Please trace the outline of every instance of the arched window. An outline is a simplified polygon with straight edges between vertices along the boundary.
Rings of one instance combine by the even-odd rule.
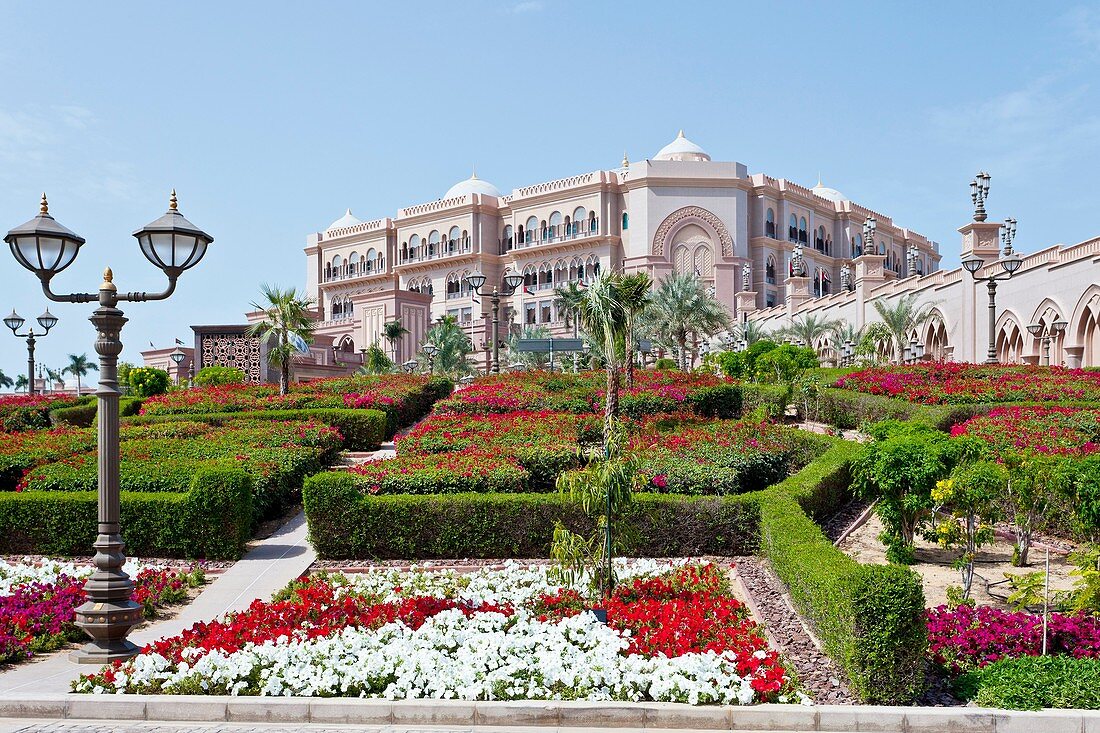
[[[538,229],[538,221],[536,217],[532,216],[526,220],[526,237],[524,241],[528,243],[532,242],[534,239],[536,230]]]
[[[576,281],[582,279],[583,275],[583,264],[579,258],[575,257],[570,261],[569,272],[569,281]]]
[[[804,217],[800,219],[799,223],[798,240],[803,243],[807,243],[808,239],[807,222]]]
[[[881,241],[878,244],[878,254],[885,254],[886,250],[886,246],[885,242]]]
[[[815,248],[819,251],[825,252],[825,246],[826,230],[823,225],[818,227],[815,238]]]
[[[524,288],[533,290],[537,284],[537,274],[533,265],[526,265],[523,272],[524,284]]]
[[[549,237],[554,238],[561,237],[564,233],[562,230],[562,214],[557,211],[553,211],[549,218]]]
[[[554,266],[553,280],[556,286],[566,281],[568,272],[565,262],[563,260],[559,260]]]
[[[373,248],[369,248],[366,254],[363,258],[362,265],[362,269],[364,273],[370,273],[375,270],[377,255],[377,251]]]
[[[510,225],[506,225],[502,237],[502,252],[511,250],[513,246],[513,227]]]
[[[628,212],[623,212],[622,217],[622,223],[621,227],[625,232],[629,227],[629,217]]]
[[[334,278],[339,278],[343,276],[343,259],[339,254],[333,257],[332,266],[333,274]]]
[[[855,234],[852,240],[852,256],[857,257],[862,256],[863,252],[863,248],[861,235]]]
[[[352,251],[349,256],[347,261],[348,273],[349,275],[353,275],[357,274],[356,267],[359,261],[359,257],[358,252]]]
[[[461,231],[459,227],[454,226],[450,228],[448,235],[448,252],[451,253],[455,252],[460,245],[461,239]]]
[[[572,236],[576,236],[579,234],[581,223],[585,221],[587,216],[587,213],[584,207],[577,207],[573,213],[569,234]]]
[[[765,279],[767,284],[776,284],[776,274],[777,264],[774,256],[769,255],[766,262],[765,273]]]
[[[769,207],[766,211],[765,226],[765,235],[771,238],[776,238],[775,214],[774,209]]]
[[[813,286],[815,296],[819,297],[830,294],[831,277],[825,269],[819,267],[815,269]]]
[[[428,240],[428,248],[427,257],[435,257],[439,252],[440,234],[437,230],[433,230],[429,233]]]
[[[597,232],[598,224],[595,211],[589,211],[589,217],[588,222],[589,224],[588,229],[590,234],[594,234]]]
[[[546,241],[549,237],[549,231],[546,220],[542,220],[540,223],[540,236],[541,240]]]
[[[447,275],[446,284],[446,299],[458,298],[460,294],[460,283],[457,273],[451,273]]]
[[[414,260],[418,259],[420,256],[420,250],[421,238],[415,234],[410,237],[409,244],[409,259]]]
[[[797,224],[798,226],[797,215],[791,214],[789,221],[789,233],[788,231],[790,241],[797,241],[798,231]]]
[[[332,270],[331,263],[326,262],[324,270],[324,280],[328,281],[332,279]]]

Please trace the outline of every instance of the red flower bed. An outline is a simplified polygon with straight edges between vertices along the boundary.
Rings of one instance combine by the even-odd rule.
[[[839,378],[835,386],[867,393],[895,397],[922,404],[960,404],[994,402],[1029,402],[1100,401],[1100,371],[1019,365],[982,365],[962,363],[935,363],[927,365],[879,367],[867,369]]]
[[[1097,452],[1100,448],[1100,410],[1063,407],[1006,407],[991,410],[988,414],[972,418],[952,428],[952,436],[973,436],[990,443],[998,454],[1008,450],[1024,451],[1077,457]]]
[[[10,432],[46,428],[50,426],[48,413],[51,410],[75,405],[77,400],[74,396],[42,395],[15,395],[0,395],[0,432]]]

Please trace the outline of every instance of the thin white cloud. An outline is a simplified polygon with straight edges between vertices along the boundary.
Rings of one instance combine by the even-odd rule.
[[[509,12],[513,14],[521,14],[541,11],[544,6],[542,0],[524,0],[514,4],[509,8]]]
[[[1096,52],[1100,52],[1100,9],[1093,7],[1077,7],[1067,12],[1061,19],[1061,23],[1068,31],[1072,38]]]

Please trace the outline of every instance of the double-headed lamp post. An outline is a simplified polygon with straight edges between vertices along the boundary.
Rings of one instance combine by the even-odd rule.
[[[177,346],[175,350],[169,356],[176,367],[175,382],[176,386],[179,386],[180,382],[180,373],[179,369],[180,365],[186,356],[185,352],[183,352],[181,348]]]
[[[1027,329],[1033,336],[1041,341],[1043,349],[1043,366],[1050,366],[1050,351],[1051,341],[1058,338],[1061,333],[1064,332],[1068,325],[1066,321],[1060,319],[1054,321],[1048,325],[1041,322],[1027,325]]]
[[[94,572],[85,585],[88,601],[76,610],[76,622],[93,640],[72,655],[75,662],[100,664],[134,656],[139,649],[126,638],[131,628],[142,621],[142,607],[130,599],[134,588],[131,578],[122,570],[125,560],[119,523],[120,507],[119,484],[119,388],[117,380],[117,362],[123,346],[119,333],[127,321],[117,303],[165,300],[174,292],[179,275],[201,261],[213,239],[179,214],[174,190],[166,214],[133,234],[144,256],[167,275],[168,285],[164,292],[151,294],[143,292],[118,293],[110,267],[106,269],[97,293],[55,294],[49,286],[53,277],[71,265],[86,240],[60,224],[49,214],[47,200],[43,194],[39,216],[8,232],[4,239],[18,262],[40,279],[44,293],[51,301],[69,303],[99,303],[90,319],[97,332],[95,348],[99,358],[99,374],[97,418],[98,469],[98,535],[94,545]]]
[[[435,344],[427,343],[421,348],[426,355],[428,360],[428,370],[429,374],[434,373],[434,366],[435,356],[439,348]]]
[[[496,374],[500,372],[499,353],[499,310],[501,297],[511,297],[523,283],[523,276],[518,274],[510,274],[503,277],[500,289],[495,284],[490,293],[482,292],[488,278],[480,272],[475,272],[465,278],[467,284],[479,297],[489,297],[493,312],[492,327],[492,338],[493,352],[491,372]]]
[[[1011,249],[1017,222],[1013,219],[1007,219],[1002,232],[1002,239],[1004,243],[1003,256],[993,264],[1000,264],[1001,272],[993,271],[986,275],[978,275],[986,264],[984,259],[972,252],[961,260],[961,264],[971,275],[976,282],[986,282],[989,296],[988,325],[988,342],[986,364],[998,364],[996,349],[996,297],[997,281],[1010,279],[1022,266],[1024,260]],[[982,194],[982,201],[989,190],[986,182],[986,194]]]
[[[48,309],[36,319],[43,331],[39,335],[35,333],[32,326],[24,335],[17,332],[24,325],[25,320],[17,314],[14,308],[10,315],[3,319],[4,324],[12,331],[14,336],[25,339],[27,343],[28,353],[28,365],[27,370],[28,386],[28,395],[35,395],[35,360],[34,355],[36,340],[36,336],[43,337],[57,324],[58,319],[50,313]]]

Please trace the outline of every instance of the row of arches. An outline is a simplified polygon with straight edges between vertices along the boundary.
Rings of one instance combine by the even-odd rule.
[[[568,263],[563,258],[553,263],[545,262],[538,265],[530,264],[523,269],[524,289],[529,291],[551,289],[569,282],[589,281],[599,276],[601,269],[598,257],[590,254],[587,258],[573,257]]]
[[[530,216],[524,224],[518,226],[514,232],[511,225],[505,226],[503,239],[507,247],[511,247],[512,242],[526,244],[576,238],[584,236],[590,236],[598,232],[598,218],[594,210],[590,211],[583,207],[576,207],[571,215],[564,215],[559,211],[553,211],[548,218],[540,221],[536,216]]]
[[[353,251],[346,258],[338,254],[333,256],[332,260],[325,264],[324,281],[336,280],[351,277],[364,276],[383,272],[385,268],[385,256],[383,252],[370,248],[363,255]]]
[[[330,301],[329,305],[330,309],[329,320],[343,320],[352,318],[354,315],[354,306],[353,302],[349,296],[334,296]]]
[[[465,252],[469,252],[471,248],[471,241],[467,230],[461,229],[457,226],[452,226],[444,236],[439,230],[431,230],[425,239],[418,234],[414,234],[401,245],[401,258],[402,262],[413,261]]]
[[[1063,309],[1049,298],[1042,302],[1030,321],[1025,324],[1013,309],[1006,309],[997,320],[994,344],[998,359],[1004,363],[1020,363],[1026,361],[1056,365],[1074,362],[1083,367],[1100,367],[1100,287],[1094,286],[1082,296],[1072,314],[1067,317]],[[1063,331],[1054,331],[1052,327],[1056,321],[1064,321],[1068,325]],[[1040,333],[1034,336],[1026,327],[1031,324],[1041,325]]]

